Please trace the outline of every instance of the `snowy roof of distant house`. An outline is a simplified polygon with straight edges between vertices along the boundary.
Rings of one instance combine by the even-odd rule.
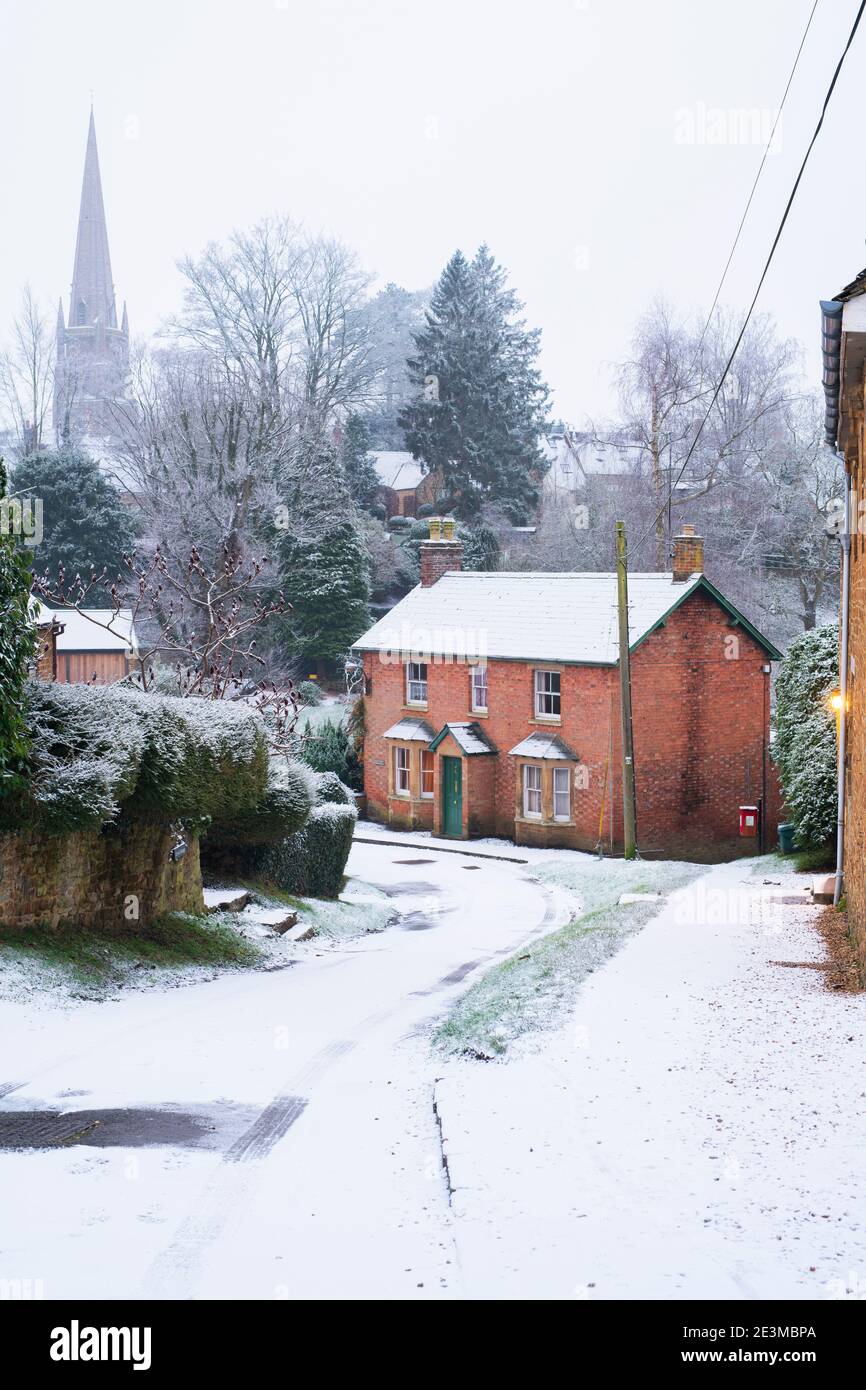
[[[39,602],[36,614],[36,624],[44,625],[51,621],[52,615],[65,629],[57,635],[57,652],[82,652],[133,651],[137,649],[137,640],[130,609],[50,609]],[[103,625],[110,625],[110,631]]]
[[[537,732],[532,733],[511,749],[508,755],[540,759],[549,759],[559,761],[566,760],[577,761],[577,756],[562,739],[552,732]]]
[[[431,744],[431,751],[434,751],[449,733],[464,753],[470,756],[474,755],[496,753],[496,748],[476,721],[459,721],[446,723]]]
[[[413,457],[411,453],[403,451],[373,451],[372,456],[380,484],[385,487],[395,490],[412,490],[418,487],[425,476],[421,463]]]
[[[394,660],[411,655],[420,658],[543,660],[565,664],[614,665],[619,661],[616,576],[610,573],[502,572],[448,572],[430,586],[418,586],[353,644],[356,650],[389,653]],[[775,660],[781,655],[705,577],[697,573],[678,583],[667,573],[637,573],[628,575],[630,650],[634,649],[691,594],[701,589],[718,602]]]

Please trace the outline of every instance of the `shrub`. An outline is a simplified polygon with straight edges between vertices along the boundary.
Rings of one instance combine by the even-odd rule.
[[[297,820],[282,822],[282,833],[265,838],[261,830],[268,825],[267,812],[252,818],[237,831],[234,823],[220,822],[209,831],[202,845],[203,864],[211,871],[273,886],[292,894],[335,898],[339,894],[357,815],[352,793],[334,773],[326,772],[315,775],[302,765],[289,765],[288,776],[294,783],[300,800],[302,786],[306,796],[303,824],[297,829]],[[276,819],[269,828],[279,830],[279,824]],[[285,833],[289,824],[293,824],[293,833]]]
[[[299,704],[305,707],[314,707],[320,705],[323,699],[322,689],[315,682],[308,679],[297,684],[295,691]]]
[[[333,772],[327,771],[315,775],[317,795],[317,803],[322,804],[329,803],[351,805],[355,805],[354,796],[352,790],[342,782],[337,774]]]
[[[362,783],[362,768],[350,732],[342,721],[324,720],[315,731],[306,735],[302,744],[302,758],[316,772],[332,772],[349,787],[360,790]]]
[[[834,624],[804,633],[793,643],[783,663],[776,685],[777,711],[777,732],[772,754],[778,766],[788,814],[796,829],[796,841],[802,847],[822,845],[834,835],[836,820],[837,770],[837,746],[834,714],[828,707],[827,698],[838,682],[838,634]]]
[[[230,850],[233,845],[262,845],[274,843],[298,831],[305,823],[317,799],[317,779],[306,766],[300,763],[273,763],[269,771],[267,786],[261,798],[252,806],[229,812],[215,819],[208,830],[203,852],[207,861],[213,858],[212,851]]]
[[[327,802],[315,807],[303,828],[266,852],[259,861],[258,874],[285,891],[296,895],[334,898],[339,894],[350,849],[357,815],[355,807],[351,805]]]

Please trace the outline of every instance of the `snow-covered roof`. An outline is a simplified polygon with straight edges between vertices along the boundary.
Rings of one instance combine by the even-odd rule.
[[[577,756],[562,739],[552,732],[538,731],[532,733],[511,749],[508,755],[541,759],[577,761]]]
[[[392,659],[449,657],[467,660],[492,658],[592,665],[616,665],[618,658],[616,575],[611,573],[543,572],[461,572],[448,572],[430,586],[417,586],[353,644],[355,649],[388,653]],[[666,615],[699,587],[710,593],[765,649],[773,660],[781,656],[703,575],[695,573],[688,580],[674,583],[671,573],[635,573],[628,576],[630,649],[634,649]]]
[[[446,723],[431,745],[431,750],[436,748],[443,739],[450,733],[461,750],[469,756],[495,753],[497,750],[476,721],[459,721]]]
[[[388,739],[396,739],[404,741],[421,741],[427,743],[431,742],[434,737],[434,730],[423,720],[419,718],[404,718],[384,732],[382,737]]]
[[[408,451],[373,451],[372,456],[378,477],[382,486],[395,490],[408,490],[417,488],[425,476],[422,466]]]
[[[137,640],[130,609],[50,609],[39,603],[36,621],[40,624],[47,624],[53,615],[65,628],[57,637],[57,652],[133,651],[137,649]],[[110,624],[110,631],[100,624]]]

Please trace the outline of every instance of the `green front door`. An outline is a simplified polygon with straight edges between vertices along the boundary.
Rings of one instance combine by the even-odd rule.
[[[451,757],[442,757],[442,820],[443,834],[451,836],[462,837],[462,759]]]

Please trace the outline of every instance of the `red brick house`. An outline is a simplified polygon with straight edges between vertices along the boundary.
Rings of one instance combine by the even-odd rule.
[[[354,645],[365,672],[365,789],[370,817],[403,828],[423,827],[455,838],[497,834],[527,844],[616,851],[623,844],[616,583],[614,574],[461,572],[461,544],[439,539],[421,543],[421,583]],[[775,840],[776,800],[769,761],[770,663],[781,655],[702,574],[702,541],[687,527],[677,540],[673,572],[629,576],[638,842],[641,852],[711,861],[750,852]],[[740,806],[760,808],[753,825],[760,838],[740,837]]]

